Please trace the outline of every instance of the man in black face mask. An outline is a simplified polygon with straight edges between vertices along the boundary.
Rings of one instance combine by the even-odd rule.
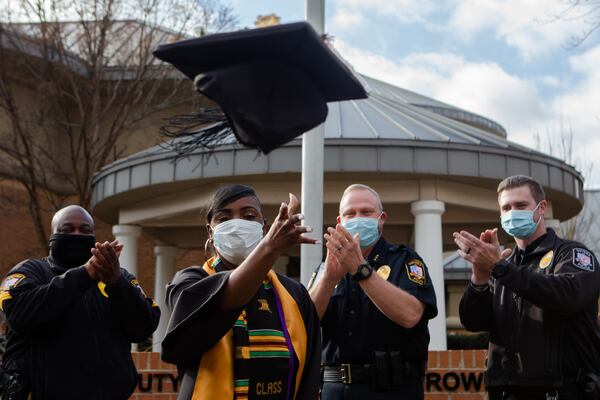
[[[152,300],[146,297],[135,277],[119,266],[118,256],[123,246],[116,241],[100,243],[95,241],[93,219],[86,210],[78,206],[69,206],[60,210],[54,215],[50,240],[50,254],[47,258],[23,261],[11,270],[0,286],[0,308],[6,315],[9,327],[7,332],[8,342],[3,361],[4,377],[4,389],[2,399],[71,399],[127,399],[137,386],[137,373],[130,354],[131,343],[141,341],[149,337],[158,325],[160,310]]]

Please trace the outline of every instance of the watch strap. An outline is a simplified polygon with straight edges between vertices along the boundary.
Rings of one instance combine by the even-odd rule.
[[[369,278],[372,274],[373,272],[373,268],[366,262],[361,264],[360,264],[358,268],[356,273],[353,275],[353,279],[358,282],[365,279]]]

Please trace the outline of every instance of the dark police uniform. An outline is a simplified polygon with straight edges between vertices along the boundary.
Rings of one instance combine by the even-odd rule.
[[[460,302],[460,317],[462,323],[468,331],[490,331],[490,339],[487,366],[486,383],[491,395],[511,394],[518,399],[550,398],[558,393],[560,399],[581,398],[586,373],[598,373],[600,369],[600,331],[597,326],[598,302],[600,287],[600,271],[596,257],[581,243],[559,238],[551,228],[548,232],[523,250],[517,248],[506,262],[496,265],[489,286],[476,288],[470,284]]]
[[[29,386],[33,399],[61,399],[112,400],[127,399],[137,385],[137,373],[131,357],[131,343],[147,339],[158,325],[160,310],[152,300],[145,295],[134,276],[122,268],[119,282],[110,289],[90,278],[84,266],[68,269],[58,266],[49,257],[44,259],[26,260],[11,270],[0,287],[0,307],[6,315],[9,327],[7,349],[2,363],[8,379],[18,379],[25,392]]]
[[[424,314],[416,326],[410,329],[403,328],[386,317],[369,298],[359,285],[350,275],[346,275],[335,288],[322,321],[323,345],[322,362],[324,366],[324,381],[321,399],[423,399],[422,379],[425,372],[430,338],[427,325],[428,320],[437,316],[436,298],[433,285],[425,265],[417,253],[408,246],[388,244],[382,236],[369,254],[368,261],[374,271],[394,285],[414,296],[425,305]],[[321,265],[313,275],[320,273]]]

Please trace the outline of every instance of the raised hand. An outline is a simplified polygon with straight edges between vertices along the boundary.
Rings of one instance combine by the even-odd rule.
[[[328,279],[334,282],[338,282],[344,277],[347,272],[347,270],[343,268],[341,264],[337,258],[333,255],[328,246],[326,258],[324,263],[324,267],[323,278]]]
[[[113,247],[114,250],[117,256],[118,257],[119,257],[121,253],[124,246],[117,241],[119,240],[115,240],[111,242],[110,241],[110,246]]]
[[[453,232],[455,242],[459,248],[458,252],[461,257],[473,264],[473,275],[472,280],[476,283],[486,282],[490,276],[494,265],[503,258],[507,257],[513,250],[507,249],[501,251],[497,234],[497,227],[492,230],[487,230],[481,233],[479,239],[467,231]]]
[[[100,264],[98,260],[95,256],[92,256],[85,264],[84,266],[87,272],[91,279],[95,280],[99,280],[98,274],[97,272],[100,267]]]
[[[351,274],[356,273],[358,266],[365,262],[360,246],[360,239],[357,233],[354,237],[340,224],[337,224],[335,229],[331,227],[327,228],[327,232],[324,236],[326,240],[326,246],[328,250],[328,254],[330,253],[337,259],[341,266],[341,269]]]
[[[278,214],[263,240],[276,252],[280,253],[294,245],[303,243],[312,244],[318,243],[318,240],[313,239],[303,236],[303,233],[312,232],[312,228],[307,226],[300,226],[300,222],[305,218],[302,214],[296,213],[299,203],[297,197],[290,193],[290,198],[289,203],[282,202]]]
[[[99,265],[96,270],[98,278],[104,282],[109,287],[114,286],[117,282],[121,275],[120,266],[117,252],[121,252],[122,246],[115,241],[112,243],[107,242],[101,243],[97,242],[94,248],[91,250],[94,257],[96,258]]]
[[[85,265],[86,270],[91,278],[95,280],[100,280],[100,277],[98,275],[98,270],[102,268],[100,260],[95,255],[91,255],[93,256],[87,261]],[[109,244],[113,249],[118,259],[124,246],[117,241],[119,240],[115,240]],[[94,253],[95,248],[90,251]]]

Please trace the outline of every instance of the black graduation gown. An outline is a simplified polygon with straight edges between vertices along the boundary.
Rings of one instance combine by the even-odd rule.
[[[177,273],[173,280],[167,287],[166,305],[172,312],[166,335],[162,343],[162,359],[166,362],[177,364],[181,382],[178,399],[191,399],[200,362],[204,354],[209,350],[231,329],[241,312],[241,308],[229,311],[217,311],[219,296],[231,272],[221,272],[211,275],[199,267],[191,267]],[[321,342],[318,317],[307,290],[299,283],[282,275],[277,274],[279,281],[295,301],[302,316],[307,335],[306,350],[306,359],[296,399],[316,399],[320,380],[320,360]]]

